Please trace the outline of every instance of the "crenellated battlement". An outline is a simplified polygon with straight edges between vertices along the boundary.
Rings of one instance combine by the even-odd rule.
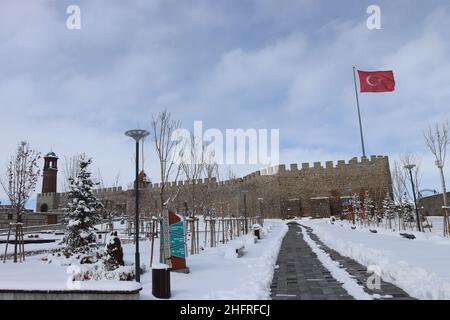
[[[123,191],[121,186],[117,187],[103,188],[93,189],[94,193],[114,193]]]
[[[372,155],[370,158],[364,157],[359,158],[355,157],[347,161],[343,160],[332,161],[318,162],[314,162],[311,164],[307,162],[299,164],[294,163],[290,164],[288,169],[285,164],[263,169],[261,175],[268,175],[283,174],[296,173],[301,172],[305,174],[309,171],[313,173],[317,172],[317,170],[330,170],[346,168],[354,168],[363,166],[368,165],[384,165],[388,164],[388,156],[380,156]]]
[[[218,186],[231,185],[240,182],[249,183],[247,182],[257,181],[264,176],[270,176],[303,173],[301,174],[317,173],[317,170],[333,170],[346,168],[350,169],[367,165],[384,165],[388,164],[388,156],[380,156],[372,155],[370,158],[364,157],[359,158],[355,157],[347,161],[343,160],[320,162],[296,164],[297,163],[290,164],[288,168],[283,164],[262,169],[249,174],[241,178],[230,180],[218,181],[214,177],[210,182],[207,178],[196,180],[196,185],[199,186],[209,185],[213,184]],[[185,180],[183,181],[173,182],[169,182],[167,188],[184,187],[192,184],[193,183]],[[153,183],[147,187],[151,189],[158,190],[162,187],[160,183]]]
[[[392,183],[390,174],[388,156],[375,156],[355,158],[347,160],[316,162],[293,163],[288,165],[283,164],[262,169],[232,180],[219,181],[215,178],[211,179],[197,179],[194,188],[192,182],[185,180],[167,182],[166,188],[168,195],[178,194],[177,201],[192,202],[193,192],[198,202],[207,201],[205,197],[212,197],[219,202],[235,208],[232,210],[242,210],[240,195],[242,190],[248,190],[247,198],[249,207],[256,211],[260,210],[259,198],[270,206],[270,215],[286,215],[288,211],[300,211],[299,205],[304,214],[316,210],[311,199],[319,197],[333,198],[332,210],[338,208],[337,200],[341,194],[348,194],[349,190],[353,192],[361,192],[365,190],[377,190],[376,192],[383,195],[387,192],[392,192]],[[120,187],[95,189],[94,193],[101,199],[107,201],[112,207],[131,212],[134,204],[132,189],[124,190]],[[159,204],[158,195],[161,190],[161,183],[149,183],[139,184],[146,208],[155,208],[155,201]],[[44,204],[50,209],[59,208],[65,200],[69,193],[38,193],[37,210]],[[295,210],[291,199],[301,199]]]
[[[301,174],[315,173],[319,170],[333,170],[346,168],[350,169],[367,165],[384,165],[388,164],[388,156],[372,155],[370,158],[364,157],[359,158],[355,157],[347,161],[343,160],[331,161],[319,162],[307,163],[309,162],[298,164],[294,163],[290,164],[288,168],[283,164],[262,169],[249,174],[241,178],[230,180],[219,181],[215,178],[210,179],[196,179],[196,185],[201,187],[206,185],[227,186],[242,182],[249,182],[256,181],[264,176],[285,175],[303,173]],[[94,194],[104,194],[121,192],[124,191],[121,186],[115,187],[94,189]],[[168,182],[167,188],[170,189],[192,185],[192,182],[185,180],[175,181]],[[45,197],[51,197],[57,194],[63,197],[68,195],[68,192],[58,193],[50,192],[52,193],[42,193],[38,196]],[[161,189],[161,183],[150,183],[147,188],[156,191]]]

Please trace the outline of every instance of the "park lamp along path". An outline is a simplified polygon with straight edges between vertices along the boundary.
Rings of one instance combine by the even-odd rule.
[[[136,245],[135,254],[135,278],[136,282],[140,282],[140,264],[139,241],[139,180],[138,182],[139,174],[139,141],[143,139],[150,134],[148,131],[140,129],[135,129],[131,130],[125,131],[125,135],[134,139],[136,143],[136,153],[135,157],[136,162],[135,171],[135,183],[134,187],[135,191],[135,247]]]

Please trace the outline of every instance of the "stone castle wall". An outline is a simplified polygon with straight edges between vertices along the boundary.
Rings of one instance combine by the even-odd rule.
[[[367,190],[376,202],[381,202],[387,191],[392,194],[392,185],[388,157],[382,156],[373,156],[369,158],[354,158],[347,162],[340,160],[336,164],[329,160],[323,165],[319,162],[312,164],[304,163],[300,166],[292,164],[287,168],[283,165],[262,170],[234,180],[218,182],[214,180],[201,179],[194,185],[184,181],[172,182],[167,188],[167,195],[174,199],[171,206],[175,209],[182,209],[185,201],[190,208],[194,202],[199,212],[198,207],[210,207],[214,204],[217,211],[237,215],[243,214],[244,208],[244,196],[246,200],[247,215],[258,215],[262,212],[265,217],[286,217],[295,215],[310,216],[319,215],[319,211],[323,212],[324,208],[327,214],[335,214],[340,212],[340,197],[355,193],[362,194]],[[125,191],[120,188],[97,189],[96,194],[109,210],[120,213],[131,214],[134,209],[134,190]],[[159,196],[161,186],[156,183],[141,186],[140,193],[142,215],[147,215],[161,207]],[[51,210],[59,209],[65,206],[67,194],[62,193],[38,194],[37,211],[45,202]],[[243,194],[244,189],[249,192]]]

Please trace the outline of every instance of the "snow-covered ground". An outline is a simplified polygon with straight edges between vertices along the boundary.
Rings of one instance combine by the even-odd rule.
[[[378,228],[378,233],[371,233],[368,228],[358,226],[355,230],[351,229],[350,223],[337,221],[332,225],[328,219],[301,219],[299,223],[312,227],[316,235],[327,245],[340,253],[353,259],[366,266],[375,265],[381,269],[383,279],[396,285],[412,296],[419,299],[450,299],[450,238],[441,237],[441,230],[438,226],[442,227],[441,217],[432,217],[431,219],[435,227],[435,231],[422,233],[406,231],[415,235],[417,239],[411,240],[401,237],[399,233]]]
[[[177,299],[268,299],[270,295],[270,287],[277,258],[281,243],[288,229],[287,225],[281,220],[266,220],[264,226],[264,238],[253,244],[253,238],[245,236],[214,248],[207,248],[199,254],[188,257],[187,264],[191,271],[189,274],[171,273],[172,291],[172,298]],[[151,274],[147,273],[141,278],[144,288],[140,295],[145,299],[155,299],[151,294]],[[230,251],[241,243],[245,244],[245,254],[239,258],[233,257]]]
[[[38,240],[54,240],[54,242],[40,243],[29,243],[25,244],[25,251],[28,252],[32,251],[49,250],[58,248],[63,236],[63,235],[51,233],[45,233],[38,232],[34,233],[29,233],[24,235],[25,240],[29,239]],[[9,244],[7,249],[7,253],[14,253],[14,244]],[[3,255],[5,252],[5,245],[3,242],[0,246],[0,255]],[[7,236],[3,235],[2,237],[0,234],[0,240],[6,240]],[[14,241],[14,235],[10,236],[10,240]],[[36,236],[37,235],[38,237],[29,238],[30,235]]]
[[[186,263],[190,269],[190,274],[171,273],[172,299],[265,299],[270,297],[270,287],[278,253],[283,238],[288,229],[284,221],[278,220],[266,220],[264,227],[264,238],[254,243],[252,237],[244,236],[214,248],[207,248],[196,255],[189,256]],[[15,264],[10,260],[6,263],[0,263],[0,289],[46,289],[61,290],[74,289],[67,285],[70,274],[68,274],[68,266],[62,265],[56,260],[50,264],[41,260],[45,255],[28,256],[25,262]],[[140,241],[141,263],[148,271],[141,276],[142,287],[141,299],[154,299],[151,293],[151,270],[149,270],[150,258],[150,241]],[[134,288],[137,284],[133,282],[110,280],[96,281],[81,281],[81,289],[91,290],[126,289]],[[124,258],[129,265],[134,259],[134,244],[124,244]],[[233,248],[245,244],[245,254],[239,258],[233,256]],[[158,243],[156,239],[154,261],[158,261]],[[40,248],[49,247],[49,244],[42,244]],[[0,247],[4,251],[4,243]]]

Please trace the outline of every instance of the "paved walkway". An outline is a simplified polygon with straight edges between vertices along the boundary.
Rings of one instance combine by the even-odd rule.
[[[277,262],[279,268],[275,270],[271,287],[272,291],[272,299],[277,300],[351,300],[353,299],[342,286],[342,284],[333,278],[328,270],[322,265],[317,256],[303,238],[302,229],[295,223],[290,223],[288,232],[283,240],[282,246],[280,250]],[[412,299],[404,291],[389,283],[382,281],[380,290],[370,290],[367,286],[367,278],[371,275],[367,273],[367,268],[353,260],[343,256],[323,244],[313,232],[311,228],[303,226],[307,231],[310,238],[316,242],[322,250],[329,254],[332,260],[339,262],[341,267],[345,268],[348,273],[355,278],[358,283],[363,286],[364,291],[370,294],[377,294],[379,298],[393,300],[407,300]]]
[[[343,289],[341,284],[333,278],[328,270],[321,264],[316,255],[305,241],[301,232],[301,228],[296,224],[289,224],[289,230],[284,239],[280,250],[277,262],[279,268],[275,270],[271,288],[272,288],[272,299],[287,300],[352,300],[353,298]]]

